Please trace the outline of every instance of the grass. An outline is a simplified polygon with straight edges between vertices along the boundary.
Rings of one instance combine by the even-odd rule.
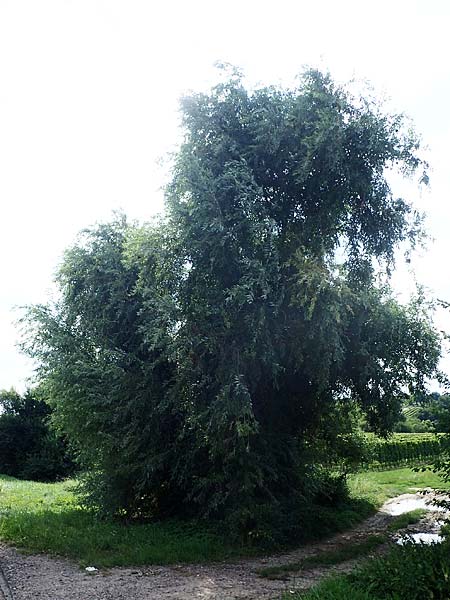
[[[307,592],[290,593],[283,596],[284,600],[369,600],[376,600],[372,594],[368,591],[355,586],[344,576],[334,576],[325,580]]]
[[[232,545],[223,536],[199,523],[188,524],[175,521],[156,523],[124,525],[113,521],[99,519],[91,512],[81,509],[72,491],[73,482],[46,484],[18,480],[0,475],[0,539],[11,543],[25,551],[65,556],[76,560],[83,566],[90,565],[101,567],[152,564],[171,564],[185,562],[219,561],[257,553],[257,548]],[[432,473],[416,473],[406,468],[393,471],[361,473],[350,478],[349,483],[352,502],[338,511],[330,509],[322,515],[324,521],[329,520],[328,530],[322,529],[327,534],[352,525],[366,517],[390,497],[416,488],[429,487],[443,487],[441,480]]]
[[[269,579],[286,579],[286,574],[300,571],[305,569],[326,566],[331,566],[366,556],[388,540],[386,536],[378,534],[372,534],[362,541],[349,543],[332,550],[323,551],[308,557],[299,562],[279,565],[265,568],[258,571],[258,574]]]
[[[287,579],[289,573],[293,573],[310,568],[336,565],[348,561],[365,557],[382,545],[388,541],[387,535],[377,534],[371,534],[362,541],[348,543],[338,548],[331,550],[323,551],[311,556],[307,557],[301,561],[282,564],[264,568],[257,571],[260,576],[270,579]],[[427,513],[426,509],[418,509],[399,515],[394,518],[389,525],[387,530],[392,533],[406,528],[410,525],[418,523]]]
[[[410,525],[418,523],[427,513],[427,509],[415,509],[415,510],[404,513],[395,517],[393,521],[388,525],[388,531],[393,532],[406,528]]]
[[[394,469],[396,470],[362,472],[349,477],[349,487],[351,496],[355,498],[363,498],[368,501],[377,508],[390,498],[405,493],[410,493],[425,488],[450,489],[450,483],[444,483],[440,476],[430,471],[417,472],[409,468]]]
[[[450,598],[450,573],[449,546],[448,542],[441,544],[429,546],[421,544],[408,544],[401,547],[394,545],[386,555],[368,561],[351,574],[334,575],[320,582],[317,586],[306,592],[291,592],[282,598],[297,600],[418,600],[428,599],[445,600]]]
[[[0,539],[12,543],[24,551],[60,555],[75,559],[83,566],[91,565],[99,567],[151,564],[171,564],[181,562],[197,562],[216,561],[244,554],[250,554],[253,549],[232,546],[221,536],[201,526],[173,521],[158,523],[124,525],[117,522],[99,519],[94,514],[80,508],[72,491],[73,481],[49,484],[22,481],[0,475]]]
[[[370,560],[352,575],[334,575],[325,579],[312,589],[306,592],[289,593],[284,598],[294,600],[371,600],[394,599],[422,600],[422,598],[450,598],[450,561],[448,557],[448,547],[436,548],[419,545],[415,547],[406,546],[400,548],[394,547],[386,557]],[[444,483],[438,475],[428,471],[416,472],[408,468],[385,471],[359,473],[350,477],[349,484],[352,497],[365,499],[377,507],[391,497],[404,493],[410,493],[425,488],[432,488],[450,490],[450,482]],[[422,508],[397,516],[390,524],[389,531],[396,531],[419,521],[426,512]]]
[[[325,551],[313,556],[305,558],[303,564],[307,567],[330,566],[338,564],[364,556],[371,552],[386,542],[386,536],[379,534],[372,534],[362,541],[347,544],[335,550]]]
[[[348,543],[336,549],[320,552],[314,555],[307,557],[301,561],[282,564],[264,568],[257,571],[260,576],[270,579],[287,579],[289,573],[298,572],[305,569],[326,566],[333,566],[348,561],[365,557],[382,545],[387,542],[388,538],[386,535],[378,534],[371,534],[362,541]],[[391,533],[407,528],[410,525],[418,523],[427,513],[426,509],[417,509],[394,517],[387,529]]]

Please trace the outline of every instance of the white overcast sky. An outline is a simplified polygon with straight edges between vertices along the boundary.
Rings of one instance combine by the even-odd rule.
[[[47,300],[57,262],[80,229],[99,220],[108,220],[113,210],[122,208],[130,217],[146,220],[163,208],[161,188],[166,176],[157,161],[175,148],[179,138],[177,109],[179,97],[187,91],[205,89],[215,81],[214,61],[228,61],[244,69],[250,85],[272,83],[290,84],[304,65],[326,68],[341,82],[356,77],[370,80],[379,95],[389,95],[391,107],[410,115],[429,149],[428,157],[432,166],[430,191],[420,194],[412,192],[419,206],[428,212],[427,229],[434,241],[426,254],[413,261],[418,279],[440,297],[450,300],[449,262],[450,190],[449,146],[450,138],[450,0],[353,1],[253,0],[202,1],[98,0],[0,0],[0,388],[24,388],[32,366],[17,350],[18,333],[12,322],[20,315],[13,307]],[[405,274],[397,277],[397,287],[407,286]]]

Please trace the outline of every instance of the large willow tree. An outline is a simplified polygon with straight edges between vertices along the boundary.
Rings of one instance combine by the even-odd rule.
[[[270,515],[294,514],[317,489],[313,474],[314,450],[317,439],[337,440],[342,414],[358,405],[373,430],[389,431],[405,392],[423,389],[425,380],[436,373],[440,342],[420,301],[401,307],[378,279],[391,271],[396,247],[413,245],[420,234],[420,219],[406,200],[394,196],[385,174],[392,169],[409,176],[424,174],[416,136],[405,130],[402,118],[385,114],[376,102],[353,97],[320,72],[308,71],[295,91],[269,88],[248,92],[237,73],[207,94],[196,94],[181,102],[185,137],[175,160],[172,180],[166,191],[167,213],[158,225],[138,227],[120,219],[84,233],[76,246],[68,250],[58,276],[61,295],[56,305],[31,308],[28,350],[37,358],[62,430],[78,445],[81,461],[88,470],[86,488],[97,505],[120,514],[204,514],[225,519],[237,529],[255,532]]]

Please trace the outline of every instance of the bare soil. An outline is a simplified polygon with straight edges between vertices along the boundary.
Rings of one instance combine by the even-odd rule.
[[[68,560],[52,558],[45,555],[25,555],[4,544],[0,544],[0,599],[5,600],[183,600],[191,599],[216,600],[240,599],[259,600],[280,598],[285,591],[309,588],[325,575],[333,571],[348,571],[355,567],[355,560],[332,568],[321,567],[302,571],[283,581],[266,579],[259,576],[256,570],[266,567],[295,562],[321,551],[337,549],[350,542],[361,541],[369,535],[384,532],[403,504],[406,508],[403,512],[411,511],[411,505],[423,498],[417,494],[404,494],[385,503],[379,512],[350,531],[336,535],[328,540],[302,547],[286,554],[226,563],[200,564],[103,569],[90,573]],[[436,532],[436,523],[444,518],[442,513],[431,509],[421,523],[412,527],[413,531]]]

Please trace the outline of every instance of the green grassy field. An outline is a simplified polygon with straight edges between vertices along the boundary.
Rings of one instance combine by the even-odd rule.
[[[222,537],[202,527],[173,521],[169,522],[125,525],[114,521],[102,520],[79,506],[72,490],[74,481],[50,484],[22,481],[0,475],[0,539],[11,543],[24,551],[66,556],[77,560],[82,566],[93,565],[100,567],[151,564],[168,564],[177,562],[219,560],[244,553],[251,553],[251,549],[238,548],[228,545]]]
[[[257,553],[259,549],[230,545],[224,537],[200,524],[175,522],[124,525],[114,521],[102,520],[79,506],[72,490],[73,482],[46,484],[18,480],[0,475],[0,538],[28,552],[42,552],[69,557],[78,561],[82,566],[93,565],[100,567],[151,564],[171,564],[179,562],[197,562],[216,561]],[[349,487],[355,506],[361,505],[360,513],[354,507],[347,513],[339,514],[328,532],[334,527],[341,528],[363,518],[389,497],[418,488],[443,486],[441,480],[431,472],[416,473],[407,468],[383,472],[360,473],[349,478]]]
[[[429,471],[416,472],[410,468],[406,467],[398,469],[382,471],[375,471],[363,472],[349,476],[349,486],[352,497],[359,498],[363,498],[372,504],[377,507],[390,497],[424,488],[446,489],[450,489],[450,483],[444,483],[440,476]]]

